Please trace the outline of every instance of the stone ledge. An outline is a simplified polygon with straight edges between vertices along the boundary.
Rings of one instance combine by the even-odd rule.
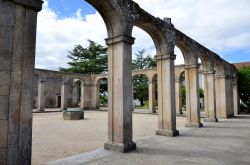
[[[156,136],[157,135],[165,136],[174,137],[179,135],[179,131],[175,129],[173,130],[162,129],[158,129],[156,132]]]
[[[130,141],[130,142],[126,144],[120,143],[116,143],[108,142],[104,144],[104,149],[114,151],[123,153],[131,151],[136,149],[136,143],[135,143],[132,141]]]
[[[203,127],[203,124],[199,122],[200,123],[187,123],[186,122],[185,127],[192,127],[199,128]]]
[[[84,119],[84,111],[82,110],[67,110],[63,111],[63,119],[66,120],[79,120]]]

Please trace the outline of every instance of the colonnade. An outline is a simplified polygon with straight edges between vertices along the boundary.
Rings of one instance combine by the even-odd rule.
[[[238,106],[233,104],[233,102],[238,103],[237,98],[232,99],[233,94],[238,92],[232,90],[233,86],[236,88],[232,80],[233,68],[230,64],[203,46],[175,28],[170,19],[166,19],[162,20],[151,15],[144,10],[136,3],[131,0],[85,0],[89,3],[101,14],[106,25],[108,37],[106,40],[108,47],[109,56],[108,63],[108,89],[109,93],[108,116],[108,141],[105,143],[104,148],[110,150],[125,152],[136,149],[136,145],[133,141],[132,130],[132,72],[131,68],[132,52],[132,46],[134,42],[132,35],[133,27],[136,26],[142,29],[148,33],[154,41],[156,50],[158,89],[158,113],[159,115],[157,135],[172,136],[176,136],[180,133],[176,128],[176,105],[175,88],[174,47],[178,46],[184,55],[187,86],[187,126],[201,126],[199,113],[198,88],[198,58],[201,58],[201,62],[205,64],[207,60],[202,56],[210,57],[206,59],[214,59],[213,63],[215,70],[215,92],[208,93],[212,89],[207,89],[207,95],[215,95],[216,101],[216,113],[218,117],[228,117],[238,110],[232,108]],[[42,0],[0,0],[0,44],[0,72],[1,78],[0,95],[1,109],[0,118],[1,138],[0,149],[0,163],[5,164],[31,164],[32,120],[33,77],[35,57],[35,44],[36,36],[37,14],[42,8]],[[85,80],[82,84],[82,96],[81,108],[92,106],[89,99],[92,95],[92,88],[89,80]],[[211,76],[207,80],[207,88],[213,88],[213,82]],[[62,89],[64,96],[67,94],[66,84],[62,84]],[[209,103],[209,112],[214,110]],[[67,104],[62,103],[64,110]],[[66,97],[62,97],[62,101],[66,101]],[[39,90],[43,90],[42,84]],[[41,103],[44,98],[40,97]],[[211,96],[210,100],[214,100]]]

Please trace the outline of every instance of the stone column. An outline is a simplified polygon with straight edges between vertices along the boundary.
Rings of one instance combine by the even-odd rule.
[[[95,105],[94,100],[95,102],[95,97],[96,91],[95,93],[93,85],[91,81],[86,79],[87,80],[82,81],[81,84],[81,101],[80,108],[84,110],[91,110],[95,109]]]
[[[159,119],[158,124],[158,129],[156,132],[157,135],[170,136],[175,136],[179,135],[179,131],[176,128],[176,112],[175,91],[175,70],[174,61],[176,57],[175,55],[171,55],[166,54],[166,55],[156,55],[157,65],[158,87],[158,115]]]
[[[99,97],[100,89],[100,84],[94,84],[94,90],[93,88],[95,95],[96,93],[94,100],[95,98],[95,105],[96,109],[100,109],[100,95]]]
[[[230,78],[231,77],[225,76],[217,76],[216,79],[216,104],[217,116],[218,118],[222,118],[224,119],[229,117],[233,115],[233,111],[232,94],[232,84]]]
[[[239,115],[240,113],[240,103],[239,94],[238,87],[238,83],[237,79],[234,79],[233,82],[233,97],[234,111],[234,115]]]
[[[149,80],[149,89],[148,87],[149,91],[149,97],[148,95],[149,99],[149,112],[151,113],[155,113],[155,81],[153,80]]]
[[[64,81],[62,84],[61,89],[61,110],[67,110],[68,106],[68,93],[67,84],[68,86],[67,82]]]
[[[105,149],[114,151],[125,152],[136,149],[136,144],[132,140],[132,94],[132,68],[131,64],[132,58],[132,45],[135,39],[129,36],[120,35],[106,40],[106,44],[107,44],[109,48],[109,52],[108,67],[109,68],[108,75],[108,101],[109,99],[108,108],[108,142],[103,145]]]
[[[199,81],[198,70],[199,66],[197,65],[188,65],[186,66],[185,67],[185,71],[186,89],[186,110],[187,120],[186,127],[201,127],[203,126],[201,122],[200,113],[200,106],[199,87]]]
[[[25,165],[31,164],[32,125],[33,95],[33,80],[35,56],[36,31],[37,13],[41,8],[42,2],[39,0],[18,0],[1,0],[0,3],[0,75],[0,132],[0,164],[3,165],[7,164],[12,165]]]
[[[205,109],[205,114],[206,118],[203,120],[206,122],[218,122],[216,111],[215,87],[215,73],[213,72],[205,72],[204,75],[204,91]]]
[[[38,82],[38,94],[37,105],[37,109],[39,112],[43,112],[45,109],[45,97],[44,93],[45,87],[45,82],[41,80]]]
[[[181,80],[177,79],[175,81],[175,88],[176,104],[176,114],[179,115],[183,114],[182,109],[182,84]]]
[[[79,90],[78,83],[76,82],[73,87],[72,98],[72,103],[74,107],[78,107],[79,92]]]

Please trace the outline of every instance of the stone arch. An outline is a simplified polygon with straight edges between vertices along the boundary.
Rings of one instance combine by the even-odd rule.
[[[106,26],[108,37],[110,38],[121,35],[131,36],[131,31],[133,30],[127,30],[129,29],[128,27],[129,25],[125,27],[124,25],[126,25],[126,19],[123,19],[122,14],[121,4],[118,4],[118,2],[113,0],[99,1],[101,0],[84,0],[93,6],[99,13],[102,17]]]

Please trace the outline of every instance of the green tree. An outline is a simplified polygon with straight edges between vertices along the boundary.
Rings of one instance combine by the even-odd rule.
[[[108,67],[108,62],[107,47],[105,47],[90,40],[88,40],[89,44],[88,48],[84,48],[80,45],[76,45],[72,51],[69,51],[69,55],[67,56],[70,60],[70,62],[68,62],[69,68],[59,68],[60,71],[67,72],[75,73],[90,74],[99,74],[105,71],[107,71]]]
[[[148,80],[146,76],[142,75],[139,75],[134,78],[133,79],[133,93],[134,99],[139,99],[140,101],[141,106],[145,105],[144,104],[144,101],[148,99]],[[156,67],[156,62],[153,58],[148,55],[145,58],[144,55],[146,52],[146,50],[145,49],[141,49],[143,50],[139,50],[135,55],[136,57],[132,62],[132,69],[135,70],[140,69],[144,69]]]
[[[248,112],[250,112],[250,67],[247,67],[240,69],[238,73],[238,79],[239,77],[238,81],[239,93],[241,101],[245,104]]]
[[[132,60],[132,69],[135,70],[140,69],[155,68],[157,65],[156,61],[150,56],[148,54],[145,58],[144,56],[146,52],[146,51],[147,50],[143,49],[141,50],[140,50],[136,53],[135,54],[136,58]]]

